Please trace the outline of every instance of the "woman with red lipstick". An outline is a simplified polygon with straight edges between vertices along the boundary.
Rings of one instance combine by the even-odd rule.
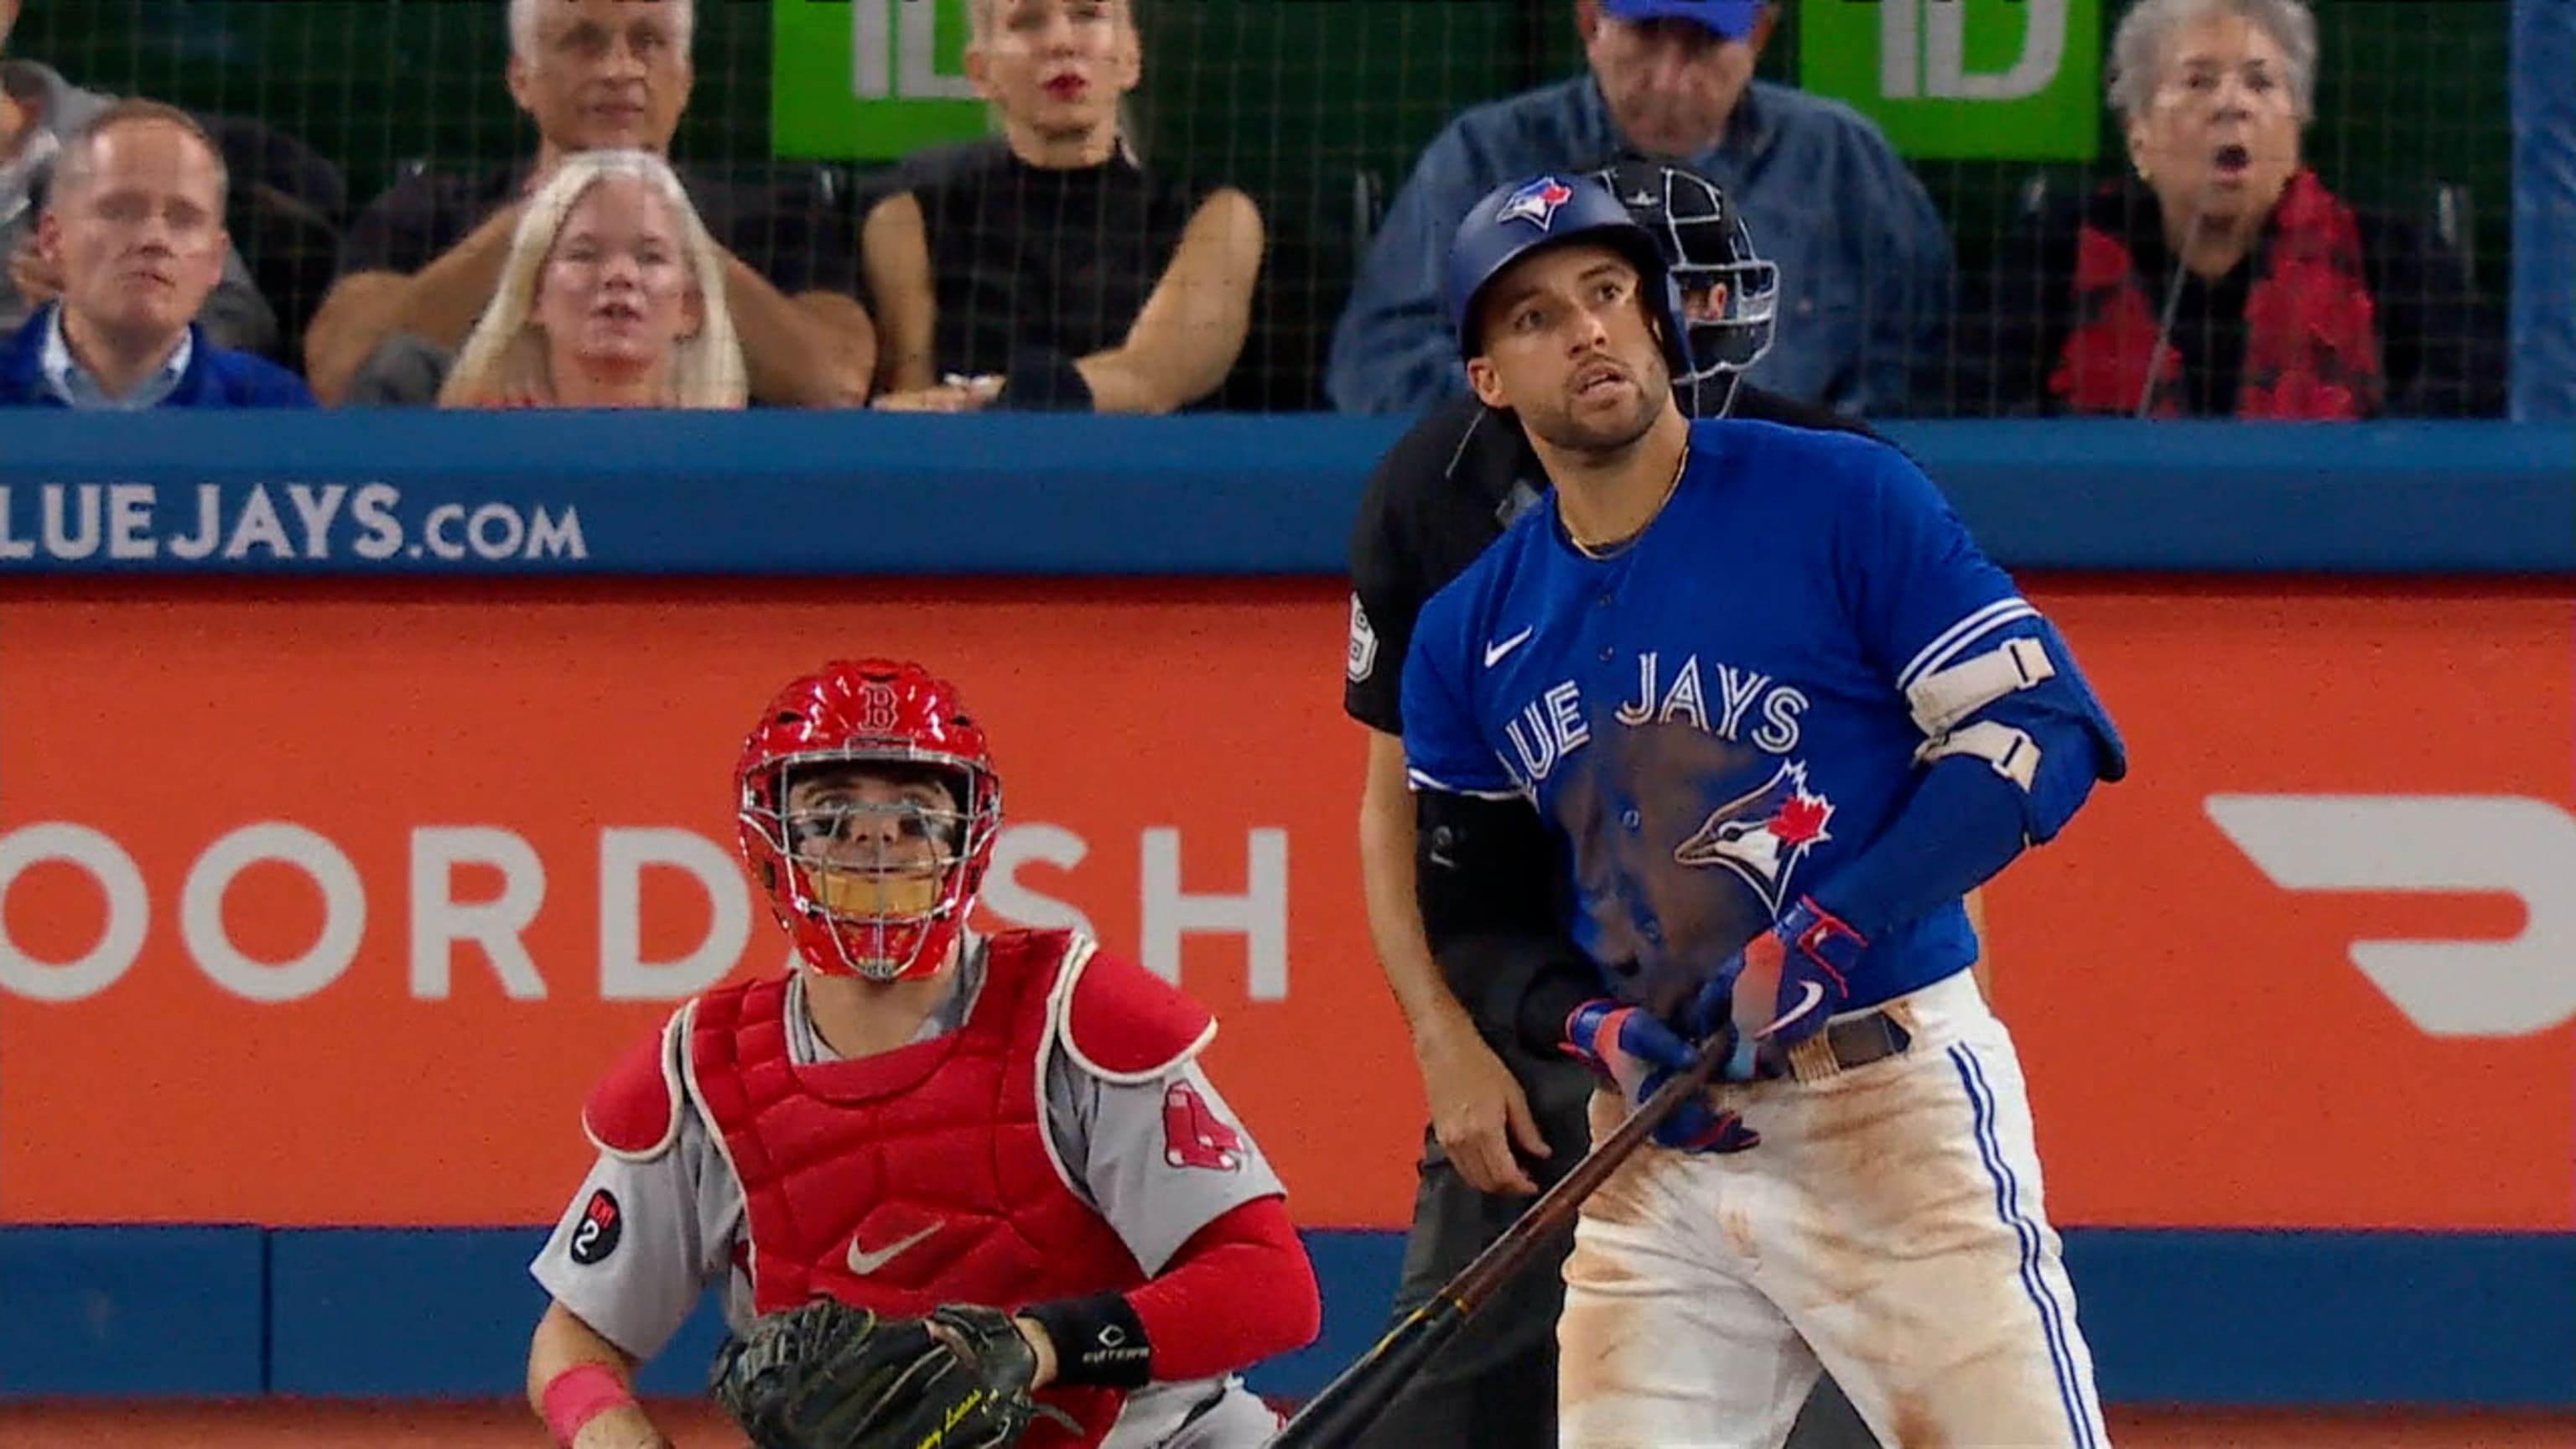
[[[2301,156],[2301,130],[2312,117],[2319,40],[2306,0],[2135,0],[2114,38],[2109,99],[2124,128],[2132,174],[2058,208],[2004,247],[1984,317],[1993,336],[1961,335],[1962,367],[1995,369],[1963,390],[1966,410],[2053,414],[2311,420],[2500,414],[2503,405],[2500,320],[2471,296],[2460,261],[2430,234],[2352,206],[2329,190]]]
[[[745,404],[747,372],[726,303],[721,258],[668,163],[640,150],[600,150],[568,155],[537,191],[517,227],[493,301],[467,339],[438,399],[442,407],[739,408]]]
[[[880,328],[878,407],[913,410],[1032,409],[1165,414],[1203,401],[1223,384],[1243,346],[1264,245],[1263,223],[1252,200],[1231,186],[1204,190],[1146,172],[1125,133],[1121,103],[1141,78],[1141,43],[1127,0],[969,0],[965,75],[994,111],[997,137],[912,158],[897,178],[898,191],[867,213],[862,254]]]

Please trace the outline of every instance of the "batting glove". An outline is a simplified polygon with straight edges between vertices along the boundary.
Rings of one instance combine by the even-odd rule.
[[[1849,999],[1849,979],[1869,943],[1858,931],[1803,896],[1773,926],[1737,952],[1698,995],[1685,1019],[1690,1028],[1705,1034],[1730,1024],[1742,1042],[1786,1047],[1819,1033]]]
[[[1691,1046],[1652,1013],[1607,999],[1597,999],[1580,1005],[1568,1018],[1565,1049],[1618,1087],[1631,1109],[1649,1097],[1673,1074],[1688,1068],[1696,1056]],[[1654,1142],[1680,1151],[1728,1153],[1751,1149],[1761,1140],[1734,1111],[1716,1109],[1702,1092],[1681,1103],[1653,1132]]]

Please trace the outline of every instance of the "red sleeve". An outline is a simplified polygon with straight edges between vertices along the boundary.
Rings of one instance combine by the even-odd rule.
[[[1279,1197],[1266,1197],[1239,1205],[1207,1223],[1183,1244],[1159,1276],[1125,1295],[1151,1344],[1151,1375],[1155,1381],[1185,1381],[1235,1371],[1312,1342],[1320,1331],[1320,1297],[1312,1266]]]

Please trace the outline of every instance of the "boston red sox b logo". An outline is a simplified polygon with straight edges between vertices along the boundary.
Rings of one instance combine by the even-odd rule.
[[[899,702],[895,691],[890,685],[874,680],[862,682],[858,703],[858,722],[863,729],[882,734],[894,732],[899,720]]]
[[[1167,1086],[1163,1106],[1166,1164],[1176,1168],[1195,1168],[1228,1172],[1239,1170],[1243,1162],[1242,1140],[1237,1130],[1217,1117],[1200,1094],[1186,1081],[1176,1081]]]

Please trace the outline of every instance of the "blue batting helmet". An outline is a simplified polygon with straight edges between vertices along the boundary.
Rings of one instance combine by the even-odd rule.
[[[1463,358],[1480,352],[1476,308],[1485,290],[1514,263],[1537,252],[1577,242],[1606,246],[1623,255],[1639,271],[1642,296],[1660,332],[1668,365],[1677,381],[1693,373],[1681,296],[1656,237],[1631,216],[1626,206],[1595,177],[1571,170],[1507,183],[1478,200],[1462,221],[1449,248],[1447,299]]]

